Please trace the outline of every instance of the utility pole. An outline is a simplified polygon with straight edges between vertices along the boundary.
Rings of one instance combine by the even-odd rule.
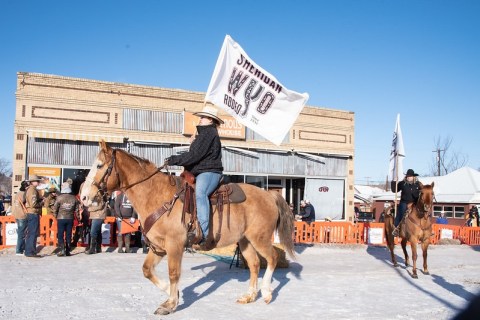
[[[439,152],[444,151],[446,150],[443,149],[437,149],[431,152],[436,152],[437,154],[437,176],[440,176],[441,174],[441,153]]]

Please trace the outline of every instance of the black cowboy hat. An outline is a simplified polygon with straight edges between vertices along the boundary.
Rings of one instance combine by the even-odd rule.
[[[406,175],[407,177],[412,176],[417,176],[419,175],[415,173],[413,169],[408,169],[406,173]]]

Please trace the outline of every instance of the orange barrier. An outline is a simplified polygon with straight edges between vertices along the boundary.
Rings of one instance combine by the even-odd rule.
[[[480,227],[462,227],[461,229],[460,236],[460,240],[464,243],[470,245],[480,245]]]
[[[348,222],[323,222],[317,221],[309,224],[305,222],[295,221],[295,232],[294,241],[297,243],[334,243],[339,244],[358,243],[360,239],[360,234],[358,226]]]
[[[301,221],[295,221],[294,228],[294,242],[311,244],[318,243],[347,244],[356,244],[385,245],[384,223],[358,223],[354,224],[350,222],[340,221],[336,222],[318,221],[309,224]],[[480,245],[480,227],[466,227],[438,224],[433,224],[433,231],[435,235],[431,240],[431,244],[438,244],[442,238],[446,238],[459,239],[463,244],[472,245]],[[46,215],[40,217],[40,234],[38,240],[38,244],[42,246],[57,246],[57,228],[56,219],[50,215]],[[12,247],[16,244],[10,244],[7,246],[7,225],[16,223],[13,216],[0,216],[0,250],[6,247]],[[109,243],[103,246],[116,246],[116,234],[115,217],[107,217],[103,222],[110,225],[110,232]],[[13,228],[8,228],[8,232],[15,232]],[[397,244],[400,238],[396,238]],[[85,245],[80,243],[79,246]]]
[[[38,245],[43,246],[57,246],[57,226],[56,219],[51,215],[44,215],[40,217],[39,226],[39,236],[37,242]],[[0,249],[3,249],[7,247],[14,247],[16,244],[11,244],[7,245],[7,224],[15,224],[15,218],[12,216],[0,216]],[[115,233],[116,229],[115,224],[115,217],[107,217],[104,221],[105,224],[110,224],[110,235],[108,244],[101,244],[104,246],[116,246],[116,237]],[[72,231],[73,235],[75,232],[75,226]],[[85,244],[80,243],[79,246],[85,246]]]
[[[350,222],[323,222],[317,221],[309,224],[301,221],[295,221],[295,230],[294,239],[295,243],[324,243],[347,244],[352,243],[357,244],[384,245],[386,244],[384,227],[384,223],[360,223],[354,224]],[[467,227],[439,224],[433,224],[432,228],[434,235],[431,240],[431,244],[438,244],[442,238],[446,238],[459,239],[463,244],[472,245],[480,245],[480,227]],[[396,237],[395,241],[396,245],[400,242],[400,238]]]

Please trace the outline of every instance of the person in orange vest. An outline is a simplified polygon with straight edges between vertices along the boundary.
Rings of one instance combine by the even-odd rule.
[[[125,252],[123,249],[123,239],[121,231],[121,223],[123,219],[129,219],[131,224],[135,223],[135,221],[138,217],[136,212],[126,194],[122,192],[116,196],[115,203],[115,213],[117,225],[118,235],[117,234],[118,253],[131,253],[130,245],[131,239],[131,234],[127,233],[124,235],[125,239]]]

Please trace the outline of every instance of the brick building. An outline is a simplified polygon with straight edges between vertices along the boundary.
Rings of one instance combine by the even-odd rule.
[[[19,72],[17,76],[16,111],[14,131],[13,186],[15,191],[23,179],[34,173],[48,178],[50,184],[57,186],[67,179],[89,169],[98,151],[98,140],[103,139],[113,147],[125,149],[160,166],[165,158],[188,148],[188,137],[194,133],[195,123],[199,120],[191,114],[203,108],[204,93],[173,89],[101,81],[33,73]],[[282,193],[286,200],[297,205],[301,199],[309,199],[316,208],[318,220],[328,216],[340,220],[352,220],[354,191],[354,112],[306,106],[279,147],[241,125],[221,110],[220,115],[226,122],[220,129],[225,179],[231,181],[251,183],[263,188],[276,190]],[[174,172],[179,173],[182,168],[173,168]]]

